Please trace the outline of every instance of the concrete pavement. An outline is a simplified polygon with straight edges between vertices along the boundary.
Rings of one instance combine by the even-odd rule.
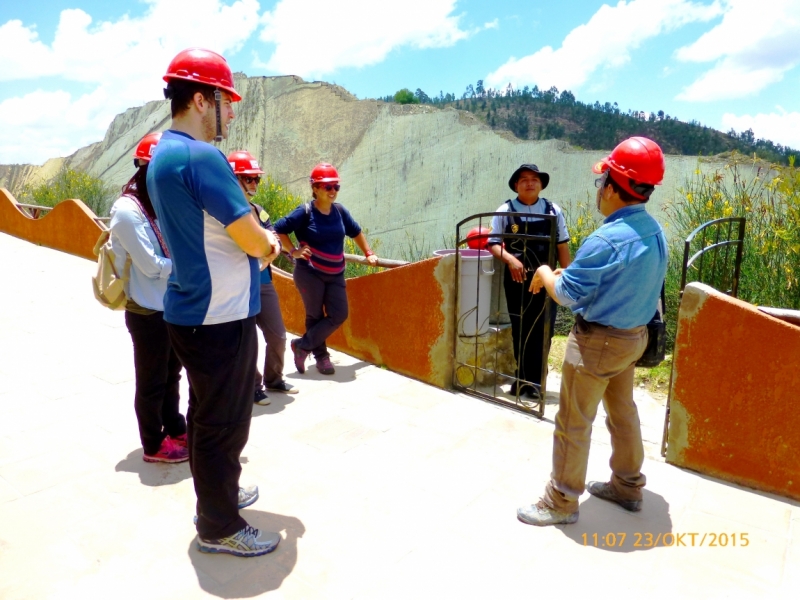
[[[93,263],[0,234],[0,599],[78,598],[299,598],[532,598],[549,591],[609,598],[631,593],[651,598],[792,598],[800,584],[800,507],[796,503],[723,483],[665,464],[658,455],[663,408],[644,394],[639,398],[648,455],[644,470],[648,478],[642,513],[633,514],[585,494],[578,524],[538,529],[516,521],[516,507],[537,501],[550,472],[553,402],[542,421],[469,397],[440,390],[334,352],[335,377],[296,373],[287,354],[287,379],[301,390],[295,397],[271,393],[271,406],[255,407],[249,442],[243,454],[242,484],[258,483],[262,498],[243,513],[253,526],[283,533],[281,545],[269,556],[247,559],[198,553],[192,521],[195,499],[188,465],[144,464],[133,409],[133,366],[131,344],[122,313],[105,310],[94,301],[89,287]],[[594,432],[588,479],[607,479],[610,448],[601,415]]]

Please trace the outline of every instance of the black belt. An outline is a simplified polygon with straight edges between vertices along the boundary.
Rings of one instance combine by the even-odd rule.
[[[575,318],[575,323],[582,327],[587,326],[585,327],[592,326],[608,328],[612,328],[612,326],[605,325],[600,323],[588,321],[584,319],[582,315],[576,313]]]

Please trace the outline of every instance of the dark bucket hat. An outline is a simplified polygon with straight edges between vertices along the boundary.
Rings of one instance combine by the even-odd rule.
[[[526,170],[536,173],[540,177],[542,184],[542,189],[544,189],[548,186],[550,177],[548,173],[540,171],[537,165],[533,164],[523,164],[513,173],[508,183],[512,191],[516,192],[516,185],[522,172]]]

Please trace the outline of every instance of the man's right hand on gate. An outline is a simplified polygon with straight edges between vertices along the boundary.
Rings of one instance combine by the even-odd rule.
[[[525,281],[526,270],[523,264],[517,258],[510,254],[506,254],[506,264],[507,264],[513,280],[518,283],[524,283]]]

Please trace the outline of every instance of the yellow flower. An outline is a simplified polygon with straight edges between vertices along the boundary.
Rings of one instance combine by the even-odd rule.
[[[729,206],[726,206],[723,211],[723,215],[726,217],[730,216],[733,212],[733,208]]]

